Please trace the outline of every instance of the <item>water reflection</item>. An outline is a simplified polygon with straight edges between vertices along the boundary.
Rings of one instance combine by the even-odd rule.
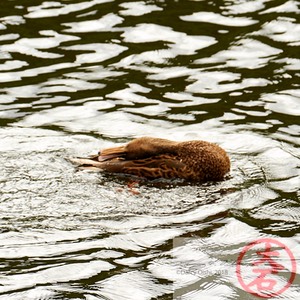
[[[173,296],[184,299],[214,298],[227,299],[255,298],[242,289],[235,275],[236,259],[245,244],[261,237],[284,237],[283,241],[299,261],[299,142],[300,131],[296,118],[300,115],[299,94],[299,26],[296,21],[299,13],[298,3],[294,1],[228,1],[224,2],[188,1],[125,2],[100,0],[86,1],[21,1],[4,2],[0,14],[0,146],[1,260],[0,299],[168,299]],[[99,149],[126,142],[131,138],[148,135],[177,140],[202,139],[218,143],[230,153],[233,171],[224,182],[194,185],[177,182],[142,182],[130,189],[128,178],[76,171],[66,158],[73,156],[85,156]],[[298,269],[295,282],[279,299],[296,298],[300,295]],[[203,273],[183,272],[186,267],[199,268],[199,260]],[[176,239],[182,239],[183,243],[176,245]],[[227,273],[213,272],[226,269]]]

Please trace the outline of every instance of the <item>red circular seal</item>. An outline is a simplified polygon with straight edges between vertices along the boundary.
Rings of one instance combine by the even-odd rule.
[[[269,238],[262,238],[250,243],[244,247],[238,258],[236,268],[236,273],[240,284],[244,290],[256,296],[263,298],[271,298],[283,293],[291,285],[295,278],[296,272],[296,263],[294,255],[288,247],[278,240]],[[284,282],[281,280],[276,279],[276,275],[281,273],[284,274],[290,273],[288,280]],[[281,260],[288,260],[290,261],[290,268],[287,268],[278,262]],[[251,257],[246,258],[247,255]]]

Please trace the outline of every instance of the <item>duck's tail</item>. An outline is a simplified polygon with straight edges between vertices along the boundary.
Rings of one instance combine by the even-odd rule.
[[[101,171],[106,171],[114,173],[123,173],[124,161],[118,159],[114,159],[107,161],[101,162],[97,160],[98,155],[93,157],[83,158],[69,158],[68,160],[74,164],[80,169],[84,170]]]

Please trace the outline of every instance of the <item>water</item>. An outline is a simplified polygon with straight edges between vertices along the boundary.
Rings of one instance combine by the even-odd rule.
[[[299,83],[300,71],[299,47],[300,43],[299,4],[295,1],[146,1],[128,2],[103,0],[39,1],[14,0],[2,2],[0,13],[0,210],[0,299],[238,299],[258,299],[242,287],[235,272],[238,258],[248,243],[263,238],[279,239],[294,255],[297,267],[293,283],[276,299],[299,299],[300,217],[299,189],[300,101]],[[232,170],[227,180],[218,183],[184,184],[177,182],[143,182],[137,185],[125,178],[95,173],[76,171],[66,158],[92,154],[99,149],[126,142],[132,138],[146,135],[179,140],[202,139],[217,143],[228,151],[232,162]],[[289,280],[290,271],[276,276],[277,289]],[[290,270],[288,254],[280,262]],[[254,255],[241,267],[249,267],[254,260]]]

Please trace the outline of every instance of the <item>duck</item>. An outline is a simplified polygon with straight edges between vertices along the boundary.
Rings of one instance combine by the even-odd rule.
[[[128,144],[101,150],[96,155],[92,155],[86,158],[75,158],[70,160],[78,165],[82,169],[97,170],[112,173],[131,175],[148,179],[181,179],[194,182],[217,181],[223,180],[225,175],[230,171],[230,160],[225,150],[216,144],[209,142],[200,140],[182,141],[173,141],[166,139],[151,137],[142,137],[131,140]]]

